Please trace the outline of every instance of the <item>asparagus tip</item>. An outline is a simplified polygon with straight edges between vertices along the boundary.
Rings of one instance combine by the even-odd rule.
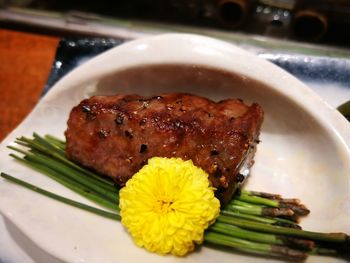
[[[288,208],[294,211],[296,215],[304,216],[308,215],[310,212],[310,211],[305,205],[301,204],[295,205],[296,204],[286,203],[280,203],[281,207],[286,208]]]
[[[296,248],[307,250],[312,250],[314,247],[315,249],[315,242],[311,240],[302,239],[293,237],[283,236],[279,236],[279,240],[280,238],[286,245],[291,247]]]
[[[300,199],[294,198],[283,198],[279,200],[279,202],[285,204],[289,204],[300,205],[301,203]]]
[[[308,258],[308,254],[304,252],[299,250],[293,249],[287,247],[275,245],[274,244],[271,248],[272,252],[278,255],[281,255],[288,258],[289,259],[295,261],[303,261],[307,259]]]
[[[299,225],[295,223],[291,223],[278,221],[272,224],[278,226],[279,226],[292,228],[302,230],[302,227]]]
[[[262,215],[275,217],[280,216],[285,216],[290,217],[294,215],[295,214],[293,210],[289,208],[277,208],[263,207],[262,210]]]

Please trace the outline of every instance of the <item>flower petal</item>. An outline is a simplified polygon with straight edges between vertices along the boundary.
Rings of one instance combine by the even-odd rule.
[[[214,189],[210,185],[207,174],[200,168],[195,166],[191,160],[185,161],[178,158],[165,158],[155,157],[150,159],[146,165],[128,181],[126,185],[120,192],[120,206],[122,219],[122,223],[127,229],[134,239],[136,244],[158,254],[166,254],[171,253],[178,256],[182,256],[194,250],[195,244],[199,244],[203,242],[203,237],[204,231],[208,226],[214,222],[220,211],[220,201],[214,197]]]

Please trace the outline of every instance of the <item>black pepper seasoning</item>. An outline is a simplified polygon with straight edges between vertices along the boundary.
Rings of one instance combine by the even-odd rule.
[[[212,156],[219,155],[219,151],[215,150],[212,150],[210,153]]]
[[[124,122],[124,116],[122,114],[118,114],[115,120],[115,123],[118,125],[122,125]]]
[[[87,105],[83,105],[82,108],[82,112],[87,113],[91,112],[91,110],[89,106]]]
[[[99,137],[102,139],[108,138],[107,137],[109,133],[110,132],[102,129],[100,129],[98,133]]]
[[[130,139],[134,138],[133,137],[132,131],[131,130],[129,131],[125,131],[125,136],[129,138]]]
[[[143,153],[147,151],[148,146],[145,144],[141,144],[140,149],[140,153]]]

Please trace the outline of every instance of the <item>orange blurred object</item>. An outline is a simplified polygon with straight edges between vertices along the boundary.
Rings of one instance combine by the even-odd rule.
[[[58,37],[46,36],[36,34],[26,33],[8,30],[0,29],[0,99],[1,103],[0,112],[0,141],[20,123],[33,108],[38,100],[48,77],[55,54],[59,39]]]

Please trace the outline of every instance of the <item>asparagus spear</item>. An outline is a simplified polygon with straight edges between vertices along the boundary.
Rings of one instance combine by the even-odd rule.
[[[275,225],[289,227],[300,229],[301,229],[301,227],[293,221],[287,219],[276,217],[271,217],[259,216],[251,215],[233,211],[226,209],[222,209],[220,214],[227,215],[232,217],[236,217],[258,222]]]
[[[250,203],[255,204],[264,205],[268,207],[283,208],[288,208],[292,210],[295,214],[300,215],[306,215],[310,213],[310,211],[302,204],[300,204],[300,200],[296,199],[281,199],[283,198],[276,199],[278,198],[270,199],[262,196],[265,196],[270,197],[274,195],[264,193],[260,193],[261,197],[256,194],[258,192],[250,192],[244,191],[246,192],[242,192],[238,195],[237,196],[236,200],[244,201]]]
[[[301,239],[297,238],[286,237],[286,236],[270,234],[247,230],[239,227],[223,223],[217,222],[209,228],[210,230],[235,237],[246,239],[252,241],[270,244],[275,245],[279,245],[284,246],[284,245],[305,250],[312,250],[315,246],[315,242],[308,240]]]
[[[117,202],[113,202],[104,196],[99,194],[88,188],[84,188],[83,186],[68,178],[63,177],[63,176],[55,171],[44,166],[39,164],[35,164],[19,157],[15,155],[11,154],[12,157],[38,171],[48,176],[56,181],[61,184],[75,192],[89,199],[94,202],[103,206],[110,209],[114,210],[118,208]]]
[[[204,236],[204,240],[209,243],[216,245],[221,245],[238,249],[239,250],[251,253],[273,256],[281,256],[284,258],[291,260],[300,261],[304,260],[308,257],[307,253],[297,250],[291,249],[287,247],[254,242],[232,237],[214,232],[207,231]]]
[[[228,209],[248,214],[254,215],[273,216],[271,217],[280,216],[285,216],[290,217],[294,215],[295,214],[293,210],[289,208],[285,208],[267,207],[264,206],[251,204],[246,202],[234,199],[233,201],[232,201],[227,205]]]
[[[256,196],[265,198],[275,200],[282,200],[282,196],[278,194],[268,193],[255,191],[251,191],[243,189],[242,191],[241,189],[241,193],[244,194],[252,196]],[[300,200],[295,198],[296,202],[300,203]]]
[[[45,156],[38,154],[32,154],[26,153],[23,159],[13,154],[9,155],[35,169],[43,170],[43,169],[47,172],[54,171],[53,177],[60,178],[72,180],[77,183],[88,188],[104,197],[115,202],[118,197],[118,193],[117,189],[109,185],[101,183],[101,181],[93,180],[86,180],[86,176],[82,175],[77,171],[72,170],[69,166],[65,166],[58,162]],[[10,148],[15,149],[14,146]]]
[[[259,231],[267,233],[279,234],[303,238],[317,241],[321,241],[339,243],[350,243],[350,237],[344,233],[324,233],[314,232],[296,229],[284,227],[265,224],[258,222],[251,222],[245,221],[241,219],[229,217],[224,215],[220,215],[217,220],[220,222],[230,224],[241,227],[247,229]]]

